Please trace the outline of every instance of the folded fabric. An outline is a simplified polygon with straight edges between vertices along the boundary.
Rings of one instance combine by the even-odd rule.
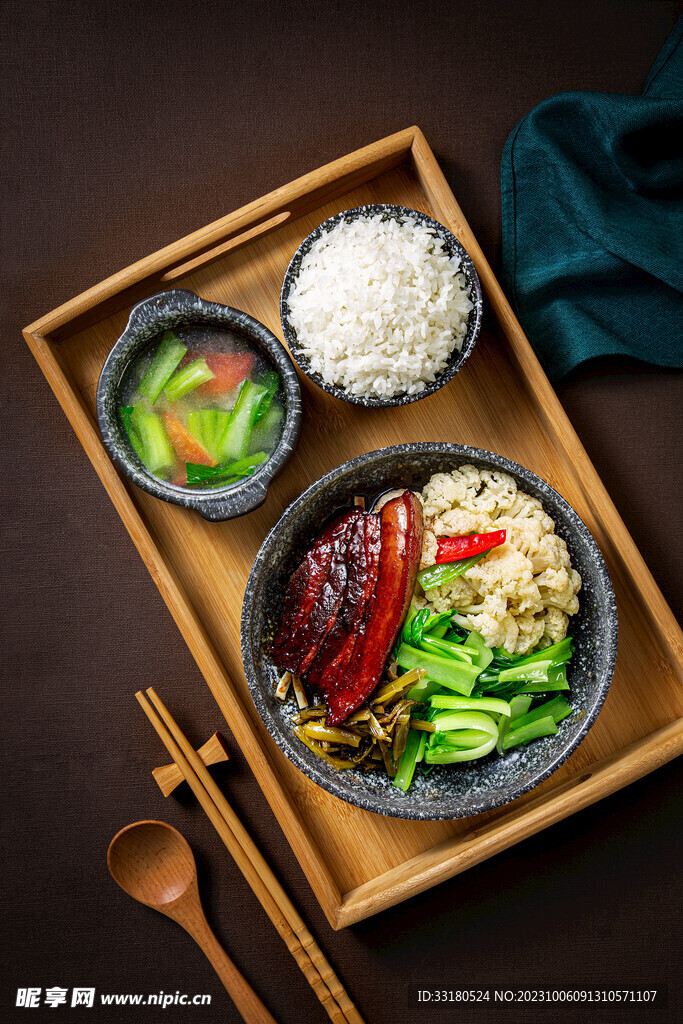
[[[683,367],[683,21],[682,17],[653,65],[641,96],[580,92],[563,93],[541,103],[518,124],[505,144],[501,173],[503,246],[503,275],[522,326],[550,378],[557,380],[586,359],[609,354],[630,356],[662,366]]]

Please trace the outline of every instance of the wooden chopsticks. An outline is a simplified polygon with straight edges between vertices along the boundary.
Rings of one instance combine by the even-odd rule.
[[[238,817],[201,760],[153,688],[147,688],[149,702],[141,690],[136,693],[136,697],[151,723],[210,819],[216,830],[290,951],[331,1019],[338,1024],[364,1024],[362,1018],[296,909]]]

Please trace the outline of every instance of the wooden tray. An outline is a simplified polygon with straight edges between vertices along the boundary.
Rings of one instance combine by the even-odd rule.
[[[420,129],[410,128],[329,164],[127,268],[30,325],[23,333],[141,554],[278,819],[331,925],[339,929],[434,885],[626,785],[673,758],[683,747],[680,630],[564,413],[451,192]],[[249,696],[240,660],[239,613],[246,577],[263,537],[285,508],[310,482],[350,457],[399,442],[422,440],[461,442],[502,453],[535,471],[566,497],[586,522],[605,555],[617,594],[621,632],[616,674],[603,711],[581,747],[549,780],[513,804],[473,818],[448,822],[412,822],[378,816],[344,803],[315,786],[286,760],[264,729]],[[336,401],[303,379],[304,421],[300,444],[260,510],[232,523],[209,524],[193,513],[157,500],[120,478],[102,447],[94,415],[96,383],[105,356],[125,326],[131,304],[172,284],[187,287],[204,297],[249,311],[281,337],[278,308],[280,285],[290,257],[307,233],[338,210],[374,202],[396,203],[427,212],[449,227],[472,255],[497,324],[495,333],[483,333],[470,360],[451,384],[423,402],[389,410],[370,410]]]

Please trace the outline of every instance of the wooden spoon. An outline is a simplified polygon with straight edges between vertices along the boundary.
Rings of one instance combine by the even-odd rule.
[[[212,964],[242,1017],[249,1024],[276,1024],[274,1019],[223,949],[210,928],[203,912],[198,888],[196,864],[191,848],[185,839],[175,828],[161,821],[145,820],[125,826],[111,841],[107,856],[109,871],[119,886],[133,898],[177,922],[193,937]]]

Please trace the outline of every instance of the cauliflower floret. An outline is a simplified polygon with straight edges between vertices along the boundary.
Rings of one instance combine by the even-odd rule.
[[[495,528],[489,516],[475,513],[461,508],[457,508],[439,515],[433,522],[433,530],[436,537],[458,537],[474,533],[483,533]]]
[[[557,607],[552,606],[548,607],[542,621],[544,627],[543,634],[540,641],[539,646],[545,647],[564,639],[567,634],[569,620],[567,615]]]
[[[494,529],[506,529],[506,541],[523,554],[531,557],[530,552],[537,550],[544,535],[542,523],[537,518],[514,518],[508,515],[502,515],[495,521]]]
[[[484,513],[495,518],[499,512],[509,508],[514,501],[517,491],[517,485],[511,476],[501,472],[484,470],[479,472],[479,490],[475,493],[470,487],[465,498],[461,500],[462,507],[473,512]],[[462,467],[470,469],[474,467]]]
[[[532,563],[534,573],[540,573],[550,568],[561,568],[568,569],[570,565],[570,558],[565,541],[554,533],[550,533],[541,537],[536,547],[526,552]]]
[[[458,504],[461,499],[465,497],[467,489],[465,481],[458,473],[450,474],[438,473],[433,475],[423,490],[424,508],[425,516],[437,516]]]
[[[540,590],[533,579],[531,582],[521,582],[517,585],[514,597],[510,598],[509,603],[509,609],[513,614],[518,615],[528,614],[533,615],[542,612],[544,608],[544,604]]]
[[[545,615],[540,615],[525,614],[523,615],[518,615],[515,620],[519,631],[519,635],[514,650],[507,648],[511,653],[520,654],[526,654],[536,646],[543,635],[544,631],[544,625]]]
[[[540,501],[523,492],[518,491],[508,511],[508,516],[515,518],[534,518],[539,520],[545,532],[550,533],[554,532],[555,524],[551,517],[544,511]]]
[[[518,636],[518,629],[515,618],[507,609],[507,601],[501,594],[493,593],[485,596],[483,601],[469,605],[461,605],[461,615],[454,615],[454,620],[470,630],[475,630],[481,634],[488,646],[502,646],[513,652]]]
[[[510,613],[505,611],[501,612],[500,606],[494,607],[494,603],[489,595],[481,606],[483,610],[475,614],[455,615],[453,619],[465,628],[478,631],[488,647],[503,647],[509,651],[514,651],[519,633],[515,618]],[[490,602],[489,608],[484,607]]]
[[[486,558],[467,571],[467,578],[480,594],[497,594],[504,598],[517,602],[522,612],[542,603],[540,592],[534,581],[530,562],[524,555],[506,542],[489,553]]]
[[[462,575],[449,583],[426,591],[426,599],[438,613],[448,611],[473,604],[477,596],[476,592]]]
[[[428,527],[424,529],[422,554],[420,566],[421,569],[435,564],[436,560],[437,546],[437,540],[433,530]]]
[[[573,615],[578,612],[579,604],[577,594],[581,586],[581,577],[575,570],[562,568],[557,569],[549,568],[537,576],[536,580],[544,605],[557,607],[569,615]]]
[[[473,465],[465,465],[450,474],[435,474],[424,489],[425,531],[421,567],[431,566],[436,562],[439,538],[506,529],[506,541],[460,577],[446,585],[426,592],[427,603],[437,612],[456,611],[455,620],[465,627],[480,632],[488,646],[502,646],[512,653],[523,654],[533,649],[545,647],[566,635],[569,616],[578,612],[577,593],[581,586],[580,576],[571,566],[566,543],[554,533],[555,524],[538,499],[519,491],[513,477],[497,471],[477,470]]]
[[[459,500],[460,504],[464,505],[480,492],[482,485],[482,477],[481,473],[477,468],[470,464],[461,465],[454,475],[458,475],[465,489],[463,496]]]

